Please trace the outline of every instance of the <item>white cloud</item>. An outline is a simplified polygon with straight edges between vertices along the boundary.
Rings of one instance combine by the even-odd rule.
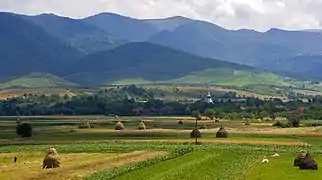
[[[83,17],[102,12],[113,12],[138,18],[153,18],[166,17],[178,15],[205,20],[209,21],[229,29],[245,28],[261,30],[265,30],[273,27],[289,29],[322,28],[322,0],[0,0],[0,11],[8,11],[27,14],[52,13],[60,15],[78,18]]]

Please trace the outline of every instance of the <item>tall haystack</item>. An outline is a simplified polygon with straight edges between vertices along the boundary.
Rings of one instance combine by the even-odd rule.
[[[139,124],[138,129],[141,130],[146,130],[146,126],[142,120]]]
[[[301,164],[304,159],[307,153],[307,152],[303,150],[301,151],[300,151],[296,158],[294,160],[294,166],[299,166],[300,162]]]
[[[118,121],[115,126],[115,130],[124,130],[125,127],[124,126],[122,122],[120,121]]]
[[[221,127],[216,134],[216,137],[219,138],[227,138],[228,137],[228,133],[224,127]]]
[[[61,165],[59,157],[57,152],[56,149],[52,148],[47,152],[47,153],[43,161],[43,163],[42,168],[45,169],[56,168],[61,167]]]
[[[201,138],[201,133],[198,129],[194,129],[190,134],[190,138]]]
[[[299,165],[299,169],[302,170],[318,170],[318,166],[314,159],[311,157],[310,153],[307,153],[303,159],[304,160],[300,162]]]

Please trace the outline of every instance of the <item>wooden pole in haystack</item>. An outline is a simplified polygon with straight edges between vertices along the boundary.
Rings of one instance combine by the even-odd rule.
[[[196,129],[198,129],[198,121],[196,117],[195,128]],[[196,135],[195,142],[196,146],[198,143],[198,137]]]

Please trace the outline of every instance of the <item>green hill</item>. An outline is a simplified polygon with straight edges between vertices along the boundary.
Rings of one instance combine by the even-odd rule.
[[[253,68],[248,66],[206,58],[200,57],[174,50],[170,48],[150,43],[129,43],[112,50],[95,54],[89,55],[68,66],[66,70],[69,74],[64,75],[69,80],[80,84],[87,85],[118,84],[118,85],[129,84],[151,84],[155,83],[170,84],[205,84],[205,83],[224,86],[260,86],[297,87],[302,88],[305,82],[275,74],[271,72]]]
[[[217,60],[204,58],[174,50],[170,48],[150,43],[128,43],[112,50],[95,54],[89,55],[69,65],[65,69],[67,79],[80,84],[104,84],[122,79],[126,79],[141,78],[150,81],[167,81],[183,77],[193,72],[200,71],[210,68],[218,69],[219,68],[229,68],[237,70],[256,70],[250,67]]]
[[[208,83],[220,85],[238,86],[259,85],[265,85],[286,86],[290,86],[291,84],[290,78],[286,78],[269,72],[256,70],[239,70],[228,68],[220,68],[216,69],[208,69],[191,73],[183,77],[176,79],[170,81],[176,83],[190,83],[194,84],[203,82]]]
[[[8,81],[3,83],[0,83],[0,87],[1,89],[14,88],[16,87],[21,88],[30,88],[49,87],[64,87],[77,86],[77,84],[73,83],[70,82],[64,79],[51,74],[43,73],[32,73],[32,74]]]
[[[288,78],[284,77],[268,72],[256,70],[241,70],[229,68],[216,68],[218,69],[212,68],[214,69],[207,69],[190,73],[182,77],[178,78],[171,79],[163,81],[150,81],[139,77],[130,79],[129,78],[123,79],[118,79],[110,84],[145,84],[160,83],[183,84],[203,84],[207,83],[212,84],[226,86],[246,86],[259,85],[290,86],[297,86],[302,82]]]

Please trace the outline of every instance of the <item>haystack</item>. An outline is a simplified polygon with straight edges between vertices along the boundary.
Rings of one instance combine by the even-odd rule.
[[[183,121],[181,119],[178,123],[179,125],[183,125]]]
[[[120,121],[118,121],[115,126],[115,130],[124,130],[125,127],[124,126],[122,122]]]
[[[43,161],[43,163],[42,168],[45,169],[56,168],[61,167],[61,165],[59,157],[57,152],[56,149],[52,148],[47,152],[47,153]]]
[[[311,157],[310,153],[307,153],[303,159],[299,164],[299,169],[302,170],[318,170],[318,166],[314,159]]]
[[[219,138],[227,138],[228,137],[228,133],[224,127],[221,127],[216,134],[216,137]]]
[[[306,156],[307,152],[303,150],[301,151],[300,151],[298,155],[294,160],[294,166],[299,166],[300,162],[301,164],[302,162],[303,161],[305,156]]]
[[[145,130],[146,128],[146,126],[142,120],[139,124],[138,129],[141,130]]]
[[[201,138],[201,133],[198,129],[194,129],[190,134],[190,138]]]

